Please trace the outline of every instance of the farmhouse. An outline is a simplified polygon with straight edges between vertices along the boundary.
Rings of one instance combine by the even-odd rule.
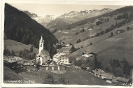
[[[45,50],[44,49],[43,44],[44,46],[44,41],[41,35],[41,38],[39,42],[39,51],[36,57],[36,64],[42,65],[47,63],[48,60],[50,60],[50,56],[48,52]]]
[[[117,82],[121,83],[125,83],[125,84],[129,83],[129,79],[121,77],[116,77],[109,73],[107,73],[100,69],[95,69],[97,70],[92,70],[92,73],[96,76],[98,77],[106,80],[106,82],[110,83],[114,82],[112,83],[117,83]]]
[[[120,82],[127,83],[129,82],[129,79],[121,77],[116,77],[116,80]]]
[[[60,64],[69,64],[69,58],[65,55],[61,55],[59,59],[60,59]]]
[[[34,65],[34,60],[24,60],[23,63],[23,65]]]
[[[117,34],[125,32],[125,31],[121,29],[122,30],[117,30],[116,33]]]
[[[91,71],[95,74],[94,75],[103,79],[112,80],[114,77],[112,74],[104,72],[103,70],[99,69],[95,70],[93,70]]]
[[[67,54],[62,52],[63,53],[58,53],[53,56],[53,61],[57,63],[58,64],[62,65],[63,64],[69,64],[69,57],[68,59]]]
[[[6,61],[10,63],[16,62],[22,60],[22,58],[15,56],[4,56],[4,61]]]
[[[82,53],[82,56],[86,57],[90,57],[95,56],[93,54],[89,53]]]

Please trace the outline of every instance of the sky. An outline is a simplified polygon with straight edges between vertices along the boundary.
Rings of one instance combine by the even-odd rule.
[[[8,3],[14,7],[18,8],[20,10],[26,10],[32,13],[36,13],[38,16],[53,15],[58,16],[62,14],[67,13],[71,11],[79,11],[84,10],[99,9],[107,8],[116,9],[124,6],[122,5],[95,5],[79,4],[51,4],[35,3]]]

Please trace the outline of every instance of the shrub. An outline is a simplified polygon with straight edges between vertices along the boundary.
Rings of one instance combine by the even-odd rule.
[[[52,74],[48,74],[45,78],[44,84],[54,84],[54,78]]]

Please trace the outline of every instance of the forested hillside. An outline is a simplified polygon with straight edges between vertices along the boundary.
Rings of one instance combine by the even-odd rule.
[[[25,13],[23,11],[19,11],[19,10],[13,7],[6,3],[5,6],[5,16],[4,25],[4,29],[5,37],[6,35],[7,39],[11,39],[25,44],[31,44],[35,46],[36,47],[38,47],[39,41],[41,35],[41,33],[44,39],[45,45],[44,43],[45,49],[49,51],[52,56],[56,51],[53,46],[53,44],[54,44],[58,41],[54,35],[47,29],[45,28],[41,25],[31,18]]]

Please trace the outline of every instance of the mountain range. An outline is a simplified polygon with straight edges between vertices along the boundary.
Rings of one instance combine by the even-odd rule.
[[[39,23],[43,25],[45,27],[51,30],[56,29],[62,29],[68,25],[82,20],[96,16],[100,15],[104,13],[107,13],[113,10],[109,8],[105,8],[100,10],[95,9],[91,10],[74,11],[71,11],[67,13],[65,13],[55,18],[55,17],[51,15],[47,15],[43,17],[39,16],[38,16],[35,14],[31,13],[31,15],[28,11],[24,11],[25,13],[29,15],[32,19],[34,19]]]

